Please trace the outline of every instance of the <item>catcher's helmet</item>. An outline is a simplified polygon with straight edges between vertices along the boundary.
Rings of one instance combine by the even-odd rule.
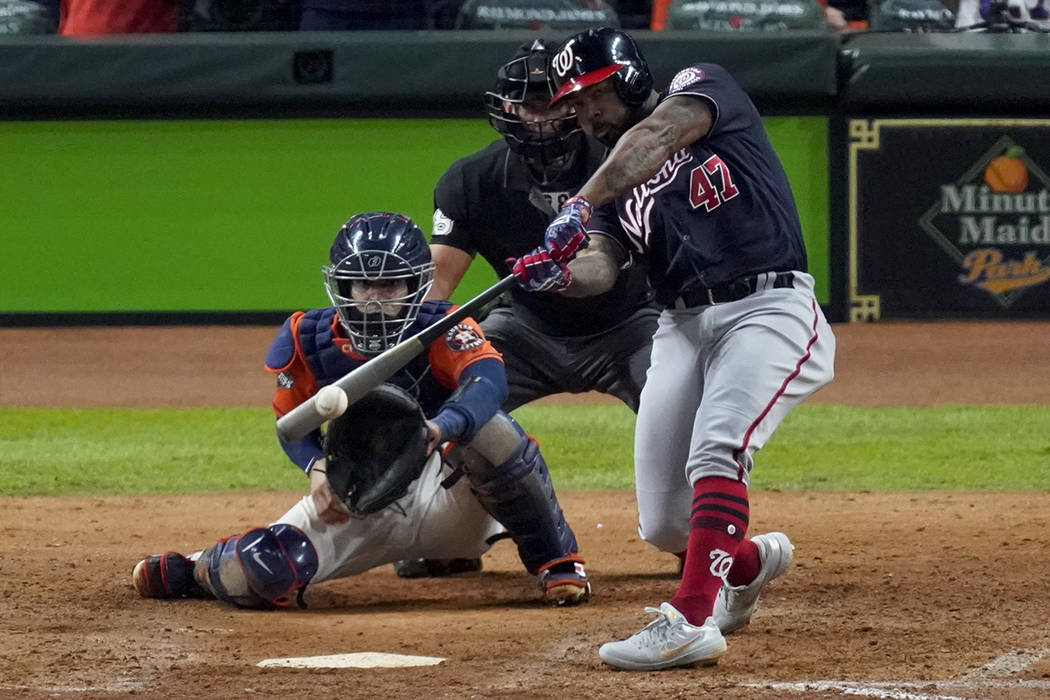
[[[510,61],[498,69],[494,89],[485,93],[484,97],[490,123],[504,138],[511,150],[520,155],[531,167],[533,173],[542,184],[555,179],[570,165],[574,155],[582,143],[583,133],[572,112],[563,106],[551,107],[550,102],[555,93],[555,87],[550,74],[551,47],[542,40],[536,39],[521,46]]]
[[[420,307],[433,282],[434,265],[423,232],[409,217],[389,212],[373,212],[355,215],[341,227],[330,249],[330,264],[322,268],[326,290],[356,352],[366,356],[376,355],[397,344],[419,314]]]
[[[653,88],[653,78],[646,62],[633,38],[621,31],[606,26],[577,33],[563,42],[551,60],[552,74],[557,90],[550,103],[555,104],[567,95],[612,77],[619,97],[629,106],[640,106],[650,94]]]

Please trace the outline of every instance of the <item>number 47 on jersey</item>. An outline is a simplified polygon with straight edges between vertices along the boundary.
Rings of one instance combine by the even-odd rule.
[[[699,166],[693,169],[690,174],[690,201],[693,208],[704,207],[706,212],[712,212],[724,202],[731,199],[739,194],[739,190],[734,184],[728,168],[719,156],[713,154]]]

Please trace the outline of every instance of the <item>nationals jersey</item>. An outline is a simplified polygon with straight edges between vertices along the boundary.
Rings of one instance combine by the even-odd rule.
[[[765,133],[758,111],[738,83],[719,65],[699,62],[678,72],[662,100],[688,95],[705,100],[714,120],[709,134],[672,155],[655,176],[597,210],[588,225],[589,232],[609,235],[647,264],[658,304],[669,305],[689,286],[714,287],[760,272],[806,271],[806,258],[799,219],[786,174]]]
[[[437,183],[434,193],[434,224],[431,242],[457,248],[471,255],[480,254],[500,276],[510,273],[507,258],[516,258],[543,244],[546,227],[562,205],[597,167],[605,150],[589,138],[577,164],[579,170],[572,187],[553,185],[544,191],[532,183],[525,163],[500,139],[482,150],[455,161]],[[544,334],[563,337],[593,335],[614,327],[651,300],[643,268],[625,270],[609,292],[588,298],[572,298],[553,292],[531,292],[515,286],[507,294],[516,313],[526,310],[529,326]]]

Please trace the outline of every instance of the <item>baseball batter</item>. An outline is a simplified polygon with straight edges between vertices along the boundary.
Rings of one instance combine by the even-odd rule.
[[[591,591],[574,536],[561,511],[544,461],[534,442],[499,407],[507,395],[501,358],[471,318],[455,326],[391,378],[392,391],[423,411],[418,458],[391,455],[389,465],[371,465],[367,455],[342,470],[340,482],[332,477],[334,454],[349,451],[332,444],[320,430],[281,448],[309,477],[311,491],[271,526],[254,528],[187,557],[173,552],[147,557],[133,571],[133,583],[143,597],[212,597],[244,607],[285,606],[309,584],[354,574],[407,557],[478,558],[505,528],[514,541],[526,569],[537,577],[544,599],[557,605],[584,601]],[[377,211],[352,217],[338,232],[323,271],[332,306],[295,313],[283,324],[266,357],[266,368],[277,377],[273,408],[279,417],[378,354],[431,324],[454,308],[448,301],[424,301],[432,283],[433,265],[423,233],[408,217]],[[386,427],[351,407],[339,420],[339,435],[390,431],[372,442],[378,447],[406,439],[396,427]],[[378,494],[376,508],[352,513],[346,505],[362,492]],[[340,494],[332,484],[350,482],[352,489]],[[436,447],[446,444],[444,461]]]
[[[654,91],[652,75],[631,36],[604,27],[576,34],[562,43],[552,62],[558,88],[553,104],[571,104],[584,130],[613,147],[609,157],[547,228],[544,245],[519,259],[514,269],[524,287],[580,295],[607,290],[619,267],[603,243],[611,241],[635,261],[644,261],[662,313],[653,341],[651,365],[639,407],[634,451],[640,535],[663,551],[684,552],[683,577],[672,599],[650,610],[657,618],[628,640],[603,644],[598,653],[609,664],[628,670],[649,670],[716,661],[726,650],[724,635],[748,624],[763,586],[788,568],[794,546],[783,532],[745,538],[749,520],[748,484],[754,456],[791,409],[832,379],[835,339],[813,294],[799,221],[787,178],[751,101],[729,74],[719,65],[700,63],[680,69],[663,95]]]

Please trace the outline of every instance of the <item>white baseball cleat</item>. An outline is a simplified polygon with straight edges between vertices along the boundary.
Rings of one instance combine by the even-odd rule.
[[[725,639],[712,618],[708,618],[701,627],[688,623],[682,614],[665,601],[659,608],[646,607],[645,611],[658,616],[636,634],[625,640],[603,644],[599,650],[599,656],[607,663],[621,669],[646,671],[659,670],[678,666],[701,665],[714,665],[727,648]]]
[[[794,546],[784,533],[772,532],[756,536],[752,540],[758,547],[760,566],[759,573],[751,583],[743,586],[731,586],[726,583],[721,586],[715,601],[712,617],[723,634],[729,634],[747,625],[756,609],[762,588],[785,571],[792,561]]]

